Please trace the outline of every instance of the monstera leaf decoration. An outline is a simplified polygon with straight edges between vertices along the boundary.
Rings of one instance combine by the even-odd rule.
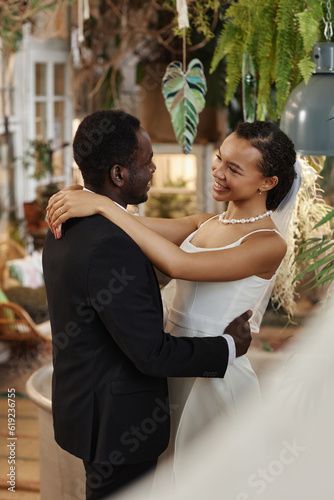
[[[186,74],[183,70],[181,62],[176,61],[169,64],[163,79],[162,86],[162,90],[166,105],[171,116],[173,128],[177,139],[179,143],[183,148],[184,153],[190,153],[192,145],[196,136],[199,119],[199,114],[203,109],[205,105],[205,98],[207,87],[203,66],[200,60],[194,58],[189,64]]]

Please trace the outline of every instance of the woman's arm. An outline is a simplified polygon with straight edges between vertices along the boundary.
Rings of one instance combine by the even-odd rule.
[[[114,205],[110,207],[110,203],[103,202],[98,211],[120,226],[141,248],[146,255],[155,266],[170,277],[193,281],[205,281],[214,282],[238,280],[253,275],[274,271],[278,267],[286,252],[286,243],[275,233],[269,233],[250,239],[239,246],[231,249],[203,252],[190,253],[184,251],[158,234],[147,228],[143,228],[134,218]],[[259,245],[259,238],[263,239]]]
[[[162,236],[169,241],[179,246],[184,240],[188,236],[193,232],[204,222],[215,214],[201,213],[175,219],[146,217],[140,216],[136,219],[148,228]]]
[[[156,232],[168,240],[178,245],[189,235],[193,232],[205,221],[215,214],[198,213],[193,215],[174,219],[146,217],[138,216],[137,220],[146,227]],[[66,197],[62,197],[67,209],[71,211],[73,217],[89,216],[98,213],[97,207],[100,201],[101,195],[87,191],[83,191],[82,186],[74,185],[61,191],[51,198],[48,209],[48,219],[50,214],[50,207],[52,208],[55,199],[59,199],[62,195],[66,194]],[[105,215],[108,219],[108,214],[106,211]],[[107,198],[110,204],[113,202]]]
[[[179,247],[143,225],[134,217],[120,208],[107,197],[99,197],[97,208],[98,212],[122,228],[140,247],[153,264],[164,273],[174,278],[195,281],[209,281],[214,282],[238,280],[253,275],[269,272],[274,272],[279,265],[286,252],[286,242],[275,233],[265,233],[247,240],[240,246],[224,250],[193,253],[184,252]],[[50,217],[56,226],[72,216],[71,209],[67,210],[63,197],[67,195],[55,195]],[[59,216],[53,216],[59,209],[63,210]],[[258,243],[261,237],[261,244]]]

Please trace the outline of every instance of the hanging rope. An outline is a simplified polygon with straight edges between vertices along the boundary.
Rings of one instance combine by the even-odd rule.
[[[186,31],[188,27],[189,29],[189,19],[187,1],[185,0],[177,0],[178,23],[179,29],[183,30],[183,51],[182,49],[183,55],[183,71],[186,72]]]

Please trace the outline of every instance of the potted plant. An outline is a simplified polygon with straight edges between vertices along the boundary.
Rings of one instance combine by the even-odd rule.
[[[53,158],[55,152],[68,146],[68,143],[62,143],[59,147],[54,147],[51,140],[45,141],[39,140],[30,141],[29,147],[26,151],[23,160],[23,164],[26,169],[32,169],[31,177],[38,181],[44,180],[48,181],[37,186],[36,193],[36,200],[24,203],[24,209],[28,232],[33,235],[37,233],[44,232],[46,228],[45,217],[45,211],[50,197],[61,189],[61,185],[53,181],[54,173],[54,163]]]

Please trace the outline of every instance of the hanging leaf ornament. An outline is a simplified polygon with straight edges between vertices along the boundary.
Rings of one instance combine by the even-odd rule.
[[[193,59],[189,64],[187,71],[184,72],[182,63],[178,61],[171,62],[167,67],[162,84],[162,90],[166,106],[171,116],[173,128],[178,142],[182,146],[184,153],[190,153],[194,141],[197,133],[197,128],[199,120],[199,114],[203,109],[205,105],[205,97],[207,90],[207,85],[203,65],[199,59]]]

